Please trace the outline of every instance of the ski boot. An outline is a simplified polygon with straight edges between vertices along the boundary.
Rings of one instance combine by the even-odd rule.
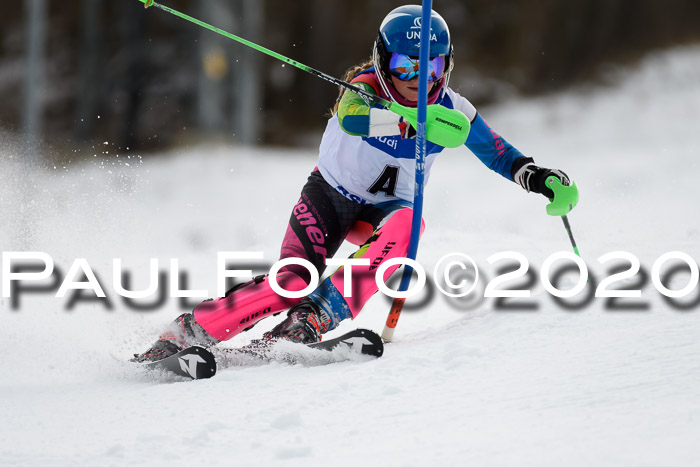
[[[272,341],[282,339],[288,340],[292,342],[307,344],[315,343],[321,341],[321,335],[327,331],[331,321],[314,301],[306,298],[289,310],[287,318],[272,329],[263,335],[263,340],[268,340]]]
[[[195,345],[200,345],[204,347],[210,347],[220,342],[208,334],[197,322],[192,313],[184,313],[178,317],[148,350],[140,354],[134,354],[132,361],[141,363],[157,361],[170,356],[188,347]]]

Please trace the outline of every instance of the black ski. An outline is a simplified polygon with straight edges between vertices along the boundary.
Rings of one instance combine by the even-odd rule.
[[[380,336],[372,331],[365,329],[356,329],[346,333],[339,337],[307,345],[294,343],[287,341],[255,340],[246,346],[238,348],[218,348],[212,349],[216,356],[220,367],[246,366],[275,361],[293,364],[304,364],[312,366],[334,363],[350,359],[354,355],[363,355],[375,357],[380,357],[383,353],[383,342]]]
[[[299,363],[313,365],[321,365],[350,359],[352,354],[381,357],[384,349],[382,338],[372,331],[365,329],[356,329],[346,333],[339,337],[307,345],[283,341],[257,340],[244,347],[232,349],[220,348],[205,349],[199,346],[192,346],[166,358],[153,362],[143,363],[146,368],[164,369],[180,376],[196,379],[212,378],[217,372],[217,360],[220,367],[243,366],[263,362],[279,361],[294,364]],[[342,349],[347,351],[335,356],[335,349]]]
[[[381,357],[384,349],[383,341],[380,336],[370,330],[364,329],[356,329],[339,337],[332,339],[308,345],[307,347],[324,350],[332,350],[341,345],[345,345],[362,354],[377,357]]]
[[[192,346],[166,358],[153,362],[144,363],[144,367],[165,369],[180,376],[198,379],[211,378],[216,374],[217,366],[214,355],[208,350],[199,346]]]

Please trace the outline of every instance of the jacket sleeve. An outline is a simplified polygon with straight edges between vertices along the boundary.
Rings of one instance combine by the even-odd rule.
[[[525,157],[519,150],[514,147],[498,134],[485,122],[481,116],[477,113],[471,124],[471,129],[467,140],[465,144],[487,167],[513,182],[513,176],[521,166],[533,160]]]
[[[365,102],[363,98],[350,91],[346,91],[341,99],[338,109],[338,118],[341,128],[350,135],[366,137],[396,136],[401,134],[401,117],[395,113],[378,105],[371,107]],[[362,87],[369,92],[375,95],[375,92],[369,84],[361,82],[353,82],[351,83]]]
[[[337,113],[338,118],[341,128],[348,134],[359,136],[368,136],[370,128],[370,108],[360,96],[350,91],[345,91],[340,101]],[[374,94],[373,88],[365,83],[352,83],[358,86],[363,87],[365,90]]]

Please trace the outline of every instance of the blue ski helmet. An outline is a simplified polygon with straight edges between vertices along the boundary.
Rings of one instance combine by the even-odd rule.
[[[417,57],[419,53],[422,10],[421,5],[405,5],[392,10],[383,20],[379,29],[379,34],[388,53],[398,53]],[[437,12],[431,11],[430,58],[440,55],[449,56],[451,52],[451,46],[449,29],[443,18]]]
[[[385,17],[380,26],[378,35],[374,44],[373,59],[380,85],[384,88],[391,83],[389,68],[389,63],[392,53],[398,53],[418,57],[420,46],[420,34],[422,15],[422,7],[418,5],[404,5],[393,10]],[[430,58],[445,56],[445,67],[443,75],[435,89],[446,87],[453,64],[453,50],[451,42],[449,29],[446,22],[434,9],[431,13]]]

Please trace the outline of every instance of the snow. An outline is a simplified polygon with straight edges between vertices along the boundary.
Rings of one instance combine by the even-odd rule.
[[[499,178],[463,149],[444,154],[434,166],[425,201],[426,230],[417,258],[430,275],[438,260],[452,251],[472,256],[482,275],[478,293],[505,263],[488,264],[488,257],[503,250],[522,253],[529,261],[534,280],[515,279],[506,285],[533,290],[530,299],[507,299],[506,304],[530,304],[537,309],[499,310],[494,299],[451,300],[435,290],[419,310],[406,310],[382,359],[313,366],[269,365],[231,368],[206,381],[159,380],[125,362],[131,353],[142,350],[181,309],[173,297],[151,311],[137,311],[116,294],[112,282],[112,259],[121,258],[135,289],[147,287],[149,258],[156,258],[167,279],[170,258],[177,258],[191,289],[216,290],[216,256],[218,251],[263,251],[266,260],[256,267],[262,272],[275,261],[291,207],[316,158],[315,150],[206,146],[183,149],[169,156],[117,157],[111,144],[87,162],[44,168],[4,137],[0,181],[1,251],[43,251],[52,257],[62,276],[38,283],[49,291],[22,292],[17,309],[8,297],[1,301],[0,465],[305,465],[322,462],[337,465],[529,465],[546,466],[695,465],[700,455],[697,439],[700,434],[700,286],[678,302],[688,309],[673,308],[653,286],[650,276],[654,262],[666,251],[680,251],[700,260],[698,146],[694,139],[700,120],[700,49],[695,45],[653,55],[637,68],[616,71],[609,79],[614,85],[583,88],[538,99],[519,99],[480,111],[493,128],[541,165],[562,168],[578,182],[582,201],[569,217],[581,253],[592,273],[591,288],[610,274],[610,265],[597,262],[601,255],[623,249],[639,257],[644,273],[622,283],[642,290],[641,298],[622,300],[634,309],[611,309],[608,299],[593,298],[574,311],[559,306],[540,284],[539,272],[548,255],[572,249],[560,220],[545,215],[545,200]],[[61,280],[78,257],[87,260],[112,304],[80,299],[69,309],[71,293],[62,299],[53,297]],[[354,322],[345,322],[335,333],[359,326],[381,332],[390,301],[378,294]],[[235,346],[260,335],[279,320],[273,317],[224,345]],[[678,291],[688,283],[687,267],[667,286]],[[572,287],[577,278],[566,275],[560,287]],[[338,254],[345,257],[354,249],[346,244]]]

